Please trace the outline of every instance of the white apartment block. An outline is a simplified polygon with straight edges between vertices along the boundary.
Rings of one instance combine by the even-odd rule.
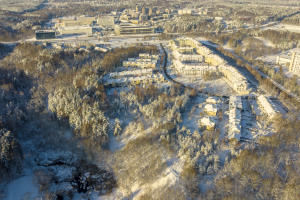
[[[290,63],[289,70],[295,72],[299,73],[300,71],[300,56],[299,54],[294,52],[292,55],[292,58]]]
[[[159,60],[160,59],[160,55],[153,55],[145,53],[143,54],[139,54],[139,58],[142,59],[154,59]]]
[[[158,66],[160,56],[158,55],[143,54],[139,54],[139,59],[132,58],[128,58],[128,61],[123,61],[123,66],[126,67],[132,67],[149,68],[156,68],[157,64]]]
[[[113,87],[118,87],[125,86],[131,84],[137,84],[135,85],[142,84],[147,84],[163,82],[164,80],[164,76],[161,74],[153,74],[153,70],[151,69],[143,69],[141,70],[126,71],[120,72],[114,72],[109,74],[109,77],[105,84],[105,85]]]
[[[241,96],[230,96],[229,103],[229,115],[228,134],[228,138],[229,140],[233,140],[240,141],[241,133],[241,113],[242,105]]]
[[[190,65],[184,64],[179,60],[174,60],[173,62],[176,69],[180,74],[187,75],[198,75],[203,76],[206,72],[211,73],[217,73],[217,68],[214,66],[207,66],[209,65],[205,63],[201,63],[196,65]]]
[[[257,100],[258,104],[262,110],[266,113],[268,117],[272,119],[276,114],[278,111],[276,107],[269,99],[262,95],[260,96],[259,96]]]

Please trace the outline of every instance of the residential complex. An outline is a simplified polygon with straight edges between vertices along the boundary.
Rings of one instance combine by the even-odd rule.
[[[215,73],[222,76],[226,77],[232,84],[233,90],[239,94],[249,94],[250,90],[247,83],[246,79],[240,72],[230,65],[227,64],[225,60],[220,57],[204,46],[199,42],[192,38],[185,37],[169,41],[169,46],[172,51],[172,54],[174,58],[173,63],[178,72],[185,75],[203,75],[206,73]],[[196,64],[191,65],[182,63],[185,62],[191,62]],[[198,54],[193,54],[194,51]]]
[[[267,115],[271,120],[274,116],[275,116],[278,111],[276,107],[271,101],[271,100],[262,95],[261,95],[257,98],[258,102],[257,100],[259,107],[260,105],[261,110],[263,110]]]
[[[105,85],[107,86],[114,87],[118,87],[125,86],[131,84],[146,84],[158,82],[163,82],[164,80],[164,76],[161,74],[153,74],[153,70],[151,69],[144,69],[140,70],[128,71],[118,72],[114,72],[109,74],[109,78],[106,82]]]
[[[158,55],[140,54],[138,59],[132,58],[128,58],[128,61],[123,61],[123,66],[126,67],[132,67],[149,68],[155,68],[157,67],[160,56]]]

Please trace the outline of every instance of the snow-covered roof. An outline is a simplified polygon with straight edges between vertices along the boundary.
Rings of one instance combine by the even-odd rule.
[[[234,125],[230,127],[232,127],[232,129],[228,131],[228,139],[234,139],[234,138],[238,140],[239,142],[240,140],[241,134],[239,129]]]
[[[205,111],[209,112],[213,112],[217,113],[218,109],[217,106],[210,104],[206,104],[204,108],[205,110]]]
[[[210,117],[205,117],[201,119],[201,125],[213,127],[215,126],[215,123],[213,121],[215,120],[208,118]]]
[[[216,99],[212,97],[208,97],[206,100],[206,102],[212,104],[216,104],[217,102],[217,100]]]
[[[266,113],[267,113],[268,116],[272,118],[278,111],[274,104],[268,99],[264,96],[262,95],[258,97],[258,100],[261,105]]]
[[[241,96],[230,96],[229,100],[230,104],[230,108],[235,108],[242,109],[242,103]]]

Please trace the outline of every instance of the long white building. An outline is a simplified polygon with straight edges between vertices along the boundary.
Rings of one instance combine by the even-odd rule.
[[[109,74],[109,77],[105,84],[105,85],[113,87],[117,87],[124,86],[131,84],[140,84],[144,83],[144,84],[156,82],[160,82],[164,81],[164,76],[161,74],[153,74],[153,70],[151,69],[143,69],[141,70],[126,71],[120,72],[113,72]]]
[[[230,96],[229,103],[229,115],[228,134],[228,138],[229,140],[233,140],[240,141],[241,133],[241,113],[242,105],[241,96]]]
[[[258,104],[262,110],[266,113],[268,117],[272,119],[276,114],[278,111],[276,107],[271,101],[271,100],[262,95],[261,95],[256,99],[258,100]]]

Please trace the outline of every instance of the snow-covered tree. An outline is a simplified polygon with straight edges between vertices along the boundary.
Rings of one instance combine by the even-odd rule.
[[[0,162],[4,167],[7,171],[11,171],[13,169],[13,165],[14,165],[18,164],[23,157],[23,153],[22,148],[19,142],[13,135],[11,132],[5,129],[1,129],[0,132]]]
[[[122,130],[120,121],[118,121],[120,120],[116,118],[115,120],[114,127],[114,136],[119,136],[120,135]]]
[[[214,171],[212,165],[209,165],[207,169],[207,174],[210,175],[214,173]]]
[[[204,175],[206,173],[206,169],[203,165],[199,165],[199,171],[200,175]]]

